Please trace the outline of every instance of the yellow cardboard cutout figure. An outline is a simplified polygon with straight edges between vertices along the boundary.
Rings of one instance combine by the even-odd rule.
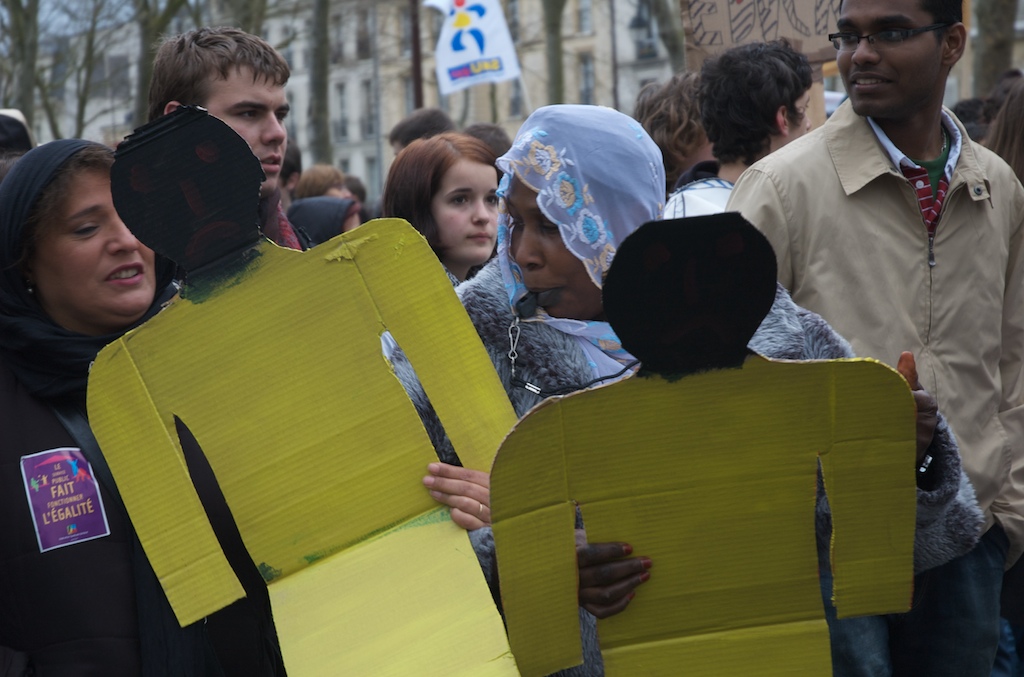
[[[491,476],[493,527],[509,639],[523,676],[543,675],[581,662],[574,525],[578,505],[590,542],[624,541],[653,562],[652,574],[625,612],[597,623],[607,676],[831,675],[829,636],[819,588],[815,527],[816,480],[819,458],[833,517],[834,598],[841,616],[907,611],[911,599],[915,513],[915,407],[907,384],[897,372],[875,361],[774,362],[750,354],[746,346],[775,297],[775,257],[765,239],[737,215],[724,215],[711,222],[647,223],[622,244],[604,286],[604,308],[624,347],[643,361],[641,376],[542,403],[522,419],[500,448]]]
[[[288,251],[253,236],[220,207],[239,181],[208,186],[198,173],[235,153],[253,157],[241,139],[215,118],[183,109],[180,117],[158,120],[157,128],[121,148],[114,172],[115,202],[140,239],[189,263],[189,278],[181,297],[149,322],[102,351],[90,372],[89,417],[141,540],[180,623],[188,625],[245,594],[214,536],[175,428],[177,419],[194,435],[213,470],[248,551],[267,582],[288,674],[517,675],[500,619],[467,536],[429,496],[420,479],[436,456],[417,414],[382,353],[380,334],[386,327],[409,356],[466,465],[484,469],[515,418],[479,340],[432,251],[420,235],[401,220],[376,220],[307,252]],[[178,220],[180,243],[172,236],[177,200],[185,202],[195,218]],[[242,183],[241,203],[255,206],[256,184]],[[238,233],[244,242],[240,251],[223,234]],[[470,413],[457,406],[467,400],[481,403]],[[186,168],[165,166],[182,158]]]

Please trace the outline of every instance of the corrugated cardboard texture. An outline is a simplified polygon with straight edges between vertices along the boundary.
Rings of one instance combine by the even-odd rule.
[[[907,611],[911,599],[915,513],[915,408],[907,383],[892,369],[871,360],[786,363],[751,357],[742,369],[714,371],[669,382],[659,377],[636,378],[542,403],[521,421],[501,446],[492,471],[492,506],[503,601],[510,641],[523,676],[542,675],[580,662],[574,522],[575,503],[579,502],[590,542],[624,541],[654,562],[650,577],[624,612],[598,624],[607,675],[679,675],[717,677],[730,674],[828,675],[831,669],[829,641],[819,589],[814,525],[817,466],[820,457],[835,524],[833,548],[836,605],[841,616]]]
[[[189,477],[174,427],[175,415],[194,433],[214,470],[248,550],[269,584],[286,663],[296,675],[366,674],[359,666],[377,665],[376,674],[458,674],[451,659],[465,659],[466,674],[495,675],[516,674],[502,626],[465,532],[452,523],[420,484],[427,465],[437,457],[413,407],[382,353],[379,335],[387,327],[407,353],[465,465],[485,470],[515,417],[493,367],[433,252],[419,234],[401,220],[378,220],[302,254],[264,243],[241,273],[210,288],[190,289],[156,317],[102,351],[91,371],[89,394],[90,421],[119,485],[137,531],[181,623],[190,624],[244,594],[217,543]]]
[[[687,68],[699,71],[701,63],[710,56],[741,44],[787,38],[814,63],[834,60],[835,50],[827,39],[827,34],[836,30],[839,2],[834,0],[682,0],[683,25],[686,34]]]

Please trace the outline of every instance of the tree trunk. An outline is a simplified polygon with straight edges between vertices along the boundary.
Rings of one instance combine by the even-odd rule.
[[[3,0],[2,6],[7,10],[10,23],[11,58],[14,64],[12,72],[14,83],[12,94],[13,103],[23,114],[30,129],[34,128],[35,91],[39,36],[39,0]]]
[[[545,44],[548,68],[548,81],[547,86],[548,104],[564,103],[564,79],[562,45],[562,19],[567,0],[543,0]]]
[[[46,117],[46,120],[49,127],[51,136],[55,139],[59,139],[64,138],[59,123],[59,114],[54,104],[54,100],[50,97],[45,95],[41,97],[41,107]],[[37,86],[41,92],[46,92],[48,88],[48,84],[37,74]]]
[[[973,75],[975,96],[983,97],[987,95],[1002,73],[1011,67],[1014,36],[1014,26],[1017,9],[1017,0],[975,0],[975,12],[977,20],[977,36],[974,41],[974,56]]]
[[[103,53],[97,53],[96,44],[96,27],[100,8],[98,3],[92,6],[92,11],[81,50],[80,72],[78,78],[80,86],[76,88],[74,124],[74,137],[82,137],[86,122],[85,118],[89,99],[91,94],[90,85],[93,81],[93,76],[98,60],[103,59]],[[108,89],[113,86],[110,81],[111,75],[110,71],[105,71],[106,81],[101,84]]]
[[[685,40],[682,18],[681,7],[678,0],[655,0],[651,3],[652,13],[658,24],[659,37],[667,50],[673,73],[680,73],[686,71]]]
[[[314,161],[318,163],[333,164],[333,153],[329,125],[329,107],[328,103],[330,47],[328,37],[329,11],[329,0],[314,0],[312,22],[313,27],[310,72],[310,123],[311,139],[310,148]]]
[[[139,0],[134,0],[135,8],[135,18],[139,31],[139,48],[137,88],[133,116],[133,125],[137,127],[147,122],[148,106],[148,94],[153,71],[153,61],[157,47],[157,40],[163,35],[173,18],[182,8],[187,6],[188,0],[166,0],[166,4],[161,9],[157,0]]]

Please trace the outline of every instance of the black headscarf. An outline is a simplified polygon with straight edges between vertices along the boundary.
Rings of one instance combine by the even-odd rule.
[[[353,199],[324,196],[316,196],[293,201],[287,210],[287,215],[305,249],[311,248],[328,240],[341,233],[345,222],[349,217],[359,212],[361,205]]]
[[[17,378],[32,394],[45,400],[84,394],[90,365],[103,347],[152,316],[173,296],[173,265],[162,257],[156,256],[156,293],[153,303],[136,323],[118,332],[101,336],[88,336],[62,328],[51,319],[27,288],[23,274],[17,265],[25,246],[24,227],[43,190],[50,184],[58,170],[75,154],[96,143],[78,139],[68,139],[50,142],[31,150],[18,160],[0,185],[0,353]]]

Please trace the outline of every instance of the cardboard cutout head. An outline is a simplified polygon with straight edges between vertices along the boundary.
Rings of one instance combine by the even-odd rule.
[[[201,108],[185,106],[140,128],[119,146],[111,173],[114,204],[125,223],[141,242],[177,263],[188,272],[194,272],[222,259],[230,257],[257,243],[260,237],[257,217],[260,185],[264,177],[260,163],[244,140],[230,127]],[[167,190],[168,186],[177,186],[177,190]]]
[[[768,240],[737,212],[690,218],[651,222],[642,226],[623,242],[608,273],[603,290],[604,309],[624,348],[641,360],[644,370],[667,376],[679,376],[712,369],[740,367],[748,354],[747,345],[772,305],[776,287],[776,258]]]

